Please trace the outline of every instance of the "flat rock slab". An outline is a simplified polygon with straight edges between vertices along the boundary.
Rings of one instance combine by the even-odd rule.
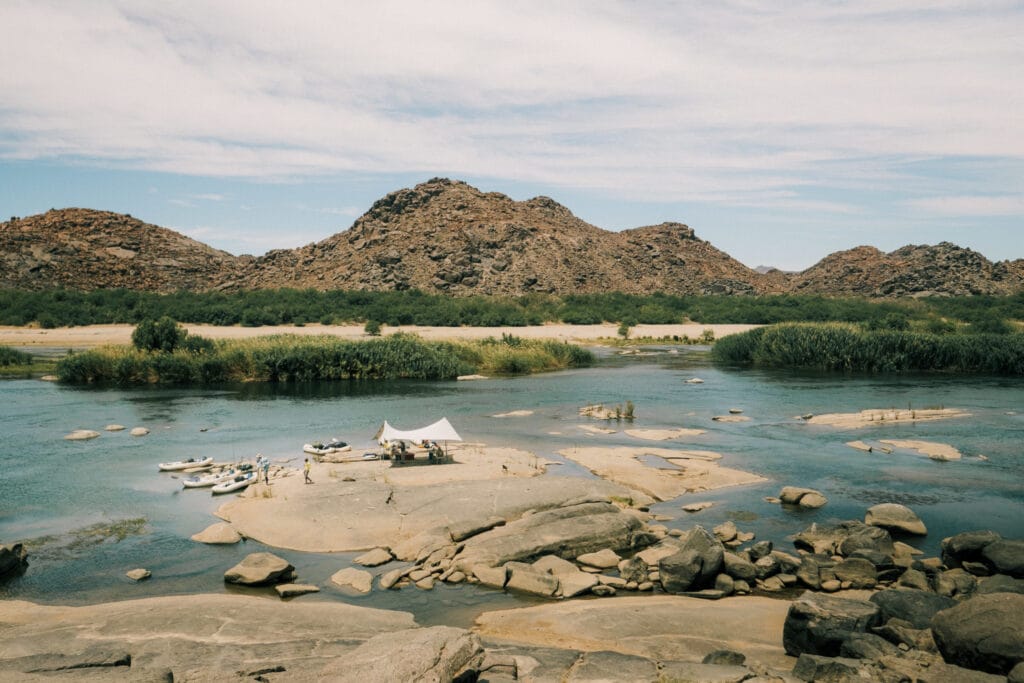
[[[917,440],[881,440],[880,442],[891,446],[896,449],[910,450],[934,460],[943,461],[958,460],[962,459],[962,455],[959,450],[951,445],[941,443]]]
[[[321,680],[321,672],[330,662],[348,655],[373,636],[415,628],[411,613],[365,608],[338,602],[277,601],[262,597],[222,594],[200,594],[132,600],[80,607],[46,606],[15,600],[0,601],[0,680],[20,680],[18,673],[32,669],[31,658],[41,656],[76,657],[99,646],[106,650],[130,653],[132,677],[109,676],[106,680],[151,680],[140,672],[173,672],[173,680],[236,680],[239,668],[250,672],[284,665],[290,680]],[[102,674],[89,680],[105,680]],[[165,674],[152,680],[168,680]]]
[[[350,588],[364,594],[371,592],[373,575],[370,572],[349,567],[341,570],[331,576],[331,582],[344,588]]]
[[[234,544],[242,541],[242,536],[228,523],[220,522],[209,526],[201,532],[191,536],[191,540],[198,542],[209,544]]]
[[[766,481],[762,477],[738,470],[719,466],[715,461],[722,457],[720,453],[698,450],[681,450],[645,447],[589,447],[560,450],[559,454],[585,467],[598,476],[646,494],[659,501],[669,500],[686,493]],[[676,466],[669,468],[660,468],[646,464],[640,459],[646,456],[657,456]]]
[[[319,587],[307,584],[301,584],[290,583],[286,584],[280,584],[275,586],[275,590],[281,598],[289,598],[311,593],[316,593],[320,591]]]
[[[652,659],[700,662],[708,653],[725,648],[743,653],[748,661],[789,670],[796,660],[785,655],[780,637],[789,605],[786,601],[751,596],[713,601],[675,596],[638,596],[596,601],[590,600],[563,602],[519,609],[488,612],[478,616],[473,630],[486,639],[591,652],[605,650]]]
[[[525,478],[506,476],[499,479],[442,483],[431,486],[398,486],[375,480],[340,481],[326,477],[317,480],[317,486],[304,486],[300,477],[275,481],[273,497],[236,498],[221,506],[217,513],[243,535],[271,546],[310,552],[346,552],[385,546],[393,548],[425,531],[444,526],[470,527],[476,524],[484,525],[494,516],[515,520],[527,511],[554,508],[578,498],[619,496],[646,499],[640,494],[604,481],[562,477]],[[455,464],[391,469],[387,472],[431,472],[461,466]]]
[[[362,566],[366,566],[373,567],[385,564],[395,559],[388,550],[383,548],[376,548],[355,558],[353,562]]]

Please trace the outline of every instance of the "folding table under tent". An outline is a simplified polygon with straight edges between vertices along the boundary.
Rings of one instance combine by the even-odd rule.
[[[445,442],[445,454],[447,455],[446,441],[462,441],[462,439],[446,418],[442,419],[428,426],[413,430],[405,431],[395,429],[386,420],[374,437],[379,443],[394,441],[407,441],[413,443],[419,443],[424,441]]]

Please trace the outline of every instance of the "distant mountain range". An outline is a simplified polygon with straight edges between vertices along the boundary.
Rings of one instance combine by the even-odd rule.
[[[433,179],[414,187],[393,192],[374,203],[349,229],[298,249],[274,250],[260,257],[230,255],[170,230],[121,214],[73,207],[0,223],[0,288],[34,290],[60,287],[79,290],[123,288],[161,292],[277,288],[384,290],[418,289],[428,293],[514,295],[538,292],[561,294],[603,292],[701,294],[805,293],[878,297],[945,295],[1009,294],[1024,290],[1024,259],[992,263],[979,253],[945,242],[932,246],[906,246],[887,254],[867,245],[831,254],[803,272],[789,273],[763,267],[752,270],[698,237],[685,225],[670,222],[612,233],[587,223],[550,198],[538,197],[519,203],[500,193],[484,193],[460,181]]]

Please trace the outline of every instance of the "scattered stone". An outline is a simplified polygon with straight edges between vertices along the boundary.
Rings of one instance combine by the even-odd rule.
[[[616,589],[611,586],[601,584],[593,586],[591,589],[591,593],[597,596],[601,597],[605,597],[614,596],[616,593]]]
[[[852,633],[864,633],[879,623],[880,615],[878,606],[868,601],[843,599],[811,592],[806,592],[791,604],[784,625],[783,642],[787,655],[796,656],[806,653],[833,657],[838,656],[843,641]]]
[[[727,415],[712,416],[712,421],[727,423],[737,423],[749,421],[752,419],[744,415],[731,414]]]
[[[463,572],[459,571],[454,571],[445,578],[448,583],[457,584],[461,583],[465,581],[467,577]]]
[[[579,570],[575,564],[556,555],[545,555],[534,562],[533,566],[535,569],[555,575],[579,573]]]
[[[817,490],[805,488],[787,486],[781,490],[778,497],[782,504],[787,505],[795,505],[810,509],[817,509],[827,504],[827,498]]]
[[[285,560],[270,553],[264,552],[250,554],[239,563],[227,571],[224,576],[225,582],[246,585],[261,585],[290,582],[295,576],[295,568]]]
[[[879,659],[884,656],[898,656],[902,653],[899,648],[883,638],[873,633],[850,633],[842,643],[839,656],[849,658],[873,660]]]
[[[1024,579],[1017,579],[1003,575],[996,575],[979,580],[968,574],[976,583],[977,587],[977,592],[981,594],[1002,593],[1015,593],[1024,594]]]
[[[10,546],[0,544],[0,579],[9,576],[19,574],[24,572],[28,565],[27,559],[28,553],[21,542]]]
[[[359,556],[354,559],[353,563],[363,566],[374,567],[382,565],[392,561],[394,558],[387,548],[378,547]]]
[[[139,437],[147,435],[150,433],[150,429],[143,427],[136,427],[130,430],[130,435],[132,436]]]
[[[100,436],[100,432],[89,430],[81,429],[79,430],[75,430],[63,437],[66,440],[88,440],[96,438]]]
[[[929,627],[932,619],[939,611],[953,607],[956,603],[950,598],[937,595],[927,591],[907,589],[881,591],[872,595],[869,600],[878,606],[881,623],[886,623],[893,619],[898,619],[907,623],[915,629],[925,629]]]
[[[821,554],[848,556],[859,550],[874,550],[891,556],[894,551],[893,541],[887,530],[877,527],[871,527],[858,521],[845,521],[833,526],[812,524],[809,528],[797,534],[794,538],[794,545],[798,548]]]
[[[877,575],[875,567],[869,560],[857,557],[851,557],[835,565],[833,570],[837,579],[843,582],[849,582],[852,589],[871,589],[877,584]]]
[[[911,509],[903,505],[894,503],[882,503],[871,507],[866,511],[865,524],[914,535],[927,535],[927,529],[925,525]]]
[[[535,568],[533,565],[516,562],[509,562],[505,566],[508,576],[505,586],[508,589],[548,597],[553,597],[559,588],[559,579],[553,575]]]
[[[435,583],[435,579],[432,574],[428,576],[414,582],[414,585],[418,588],[422,590],[433,590]]]
[[[743,410],[739,408],[731,408],[727,411],[731,414],[742,414]]]
[[[734,579],[738,579],[747,581],[751,581],[755,579],[757,575],[756,569],[753,563],[741,556],[727,551],[723,556],[723,568],[724,572]]]
[[[483,585],[495,588],[504,589],[507,579],[507,572],[505,567],[491,567],[484,565],[476,565],[471,568],[472,573],[480,582]]]
[[[636,581],[638,584],[647,581],[650,569],[648,564],[641,558],[636,557],[620,561],[618,565],[619,576],[627,581]]]
[[[691,384],[703,384],[704,380],[700,378],[696,377],[694,377],[684,381],[686,382],[684,383]]]
[[[607,569],[613,567],[617,567],[622,558],[610,549],[606,548],[597,552],[591,553],[586,553],[577,557],[576,561],[582,564],[600,569]]]
[[[707,664],[734,666],[741,666],[745,664],[746,660],[746,656],[740,652],[723,649],[713,651],[709,653],[703,658],[702,663]]]
[[[977,596],[936,614],[931,623],[932,630],[937,647],[946,661],[967,668],[1005,675],[1024,660],[1024,595],[1008,593]]]
[[[738,530],[734,522],[730,520],[713,528],[713,533],[720,541],[725,542],[731,541],[737,537]]]
[[[305,584],[288,583],[286,584],[279,584],[274,587],[276,591],[281,598],[289,598],[310,593],[315,593],[321,591],[317,586]]]
[[[191,536],[191,540],[202,543],[211,544],[234,544],[241,541],[242,537],[229,523],[223,522],[219,522],[211,525],[202,531]]]
[[[350,588],[364,594],[369,593],[372,588],[373,575],[367,571],[348,567],[338,571],[331,576],[331,582],[343,588]],[[391,586],[383,586],[383,577],[382,579],[382,588],[387,588]]]
[[[860,673],[861,662],[856,659],[810,654],[799,654],[799,658],[793,669],[793,676],[800,680],[809,682],[844,681],[853,681],[866,679]]]
[[[922,591],[930,591],[930,586],[927,575],[924,572],[911,568],[904,571],[897,582],[900,587]]]
[[[107,424],[104,429],[105,431],[112,432],[122,431],[126,428],[122,425],[116,424]]]
[[[701,502],[691,503],[683,505],[681,509],[687,512],[693,513],[698,512],[711,507],[715,504],[714,503],[705,501],[706,502]]]
[[[400,568],[389,571],[379,577],[379,588],[386,590],[390,589],[396,586],[400,580],[404,578],[409,570],[409,568]]]
[[[152,574],[150,571],[144,568],[136,568],[126,572],[126,576],[136,582],[150,578]]]
[[[1000,539],[985,546],[981,552],[983,560],[993,569],[993,573],[1003,574],[1018,578],[1024,578],[1024,540],[1018,540]]]

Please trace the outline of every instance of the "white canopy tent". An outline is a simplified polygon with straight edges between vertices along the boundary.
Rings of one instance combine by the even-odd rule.
[[[397,430],[385,421],[374,438],[380,443],[387,441],[405,441],[416,443],[429,440],[437,442],[444,441],[463,441],[446,418],[440,420],[423,428],[407,431]]]

